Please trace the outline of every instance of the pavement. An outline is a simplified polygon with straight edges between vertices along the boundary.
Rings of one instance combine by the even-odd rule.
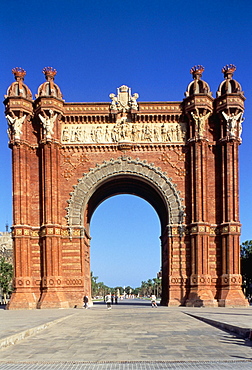
[[[11,311],[0,309],[0,369],[9,370],[17,369],[62,370],[108,370],[118,369],[122,370],[177,369],[252,369],[252,342],[251,338],[252,320],[252,307],[242,308],[222,308],[165,307],[151,308],[150,302],[136,299],[123,301],[107,310],[103,302],[95,303],[92,308],[86,310],[81,308],[70,309],[24,310]]]

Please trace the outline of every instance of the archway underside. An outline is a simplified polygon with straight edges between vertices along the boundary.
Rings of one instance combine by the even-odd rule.
[[[164,200],[158,192],[151,186],[144,181],[140,180],[139,178],[135,178],[131,176],[119,175],[112,178],[108,180],[103,182],[99,187],[93,194],[89,200],[87,210],[87,223],[89,224],[92,216],[96,208],[105,200],[113,196],[121,194],[128,194],[137,196],[144,199],[153,206],[157,213],[159,217],[161,226],[162,233],[169,222],[168,217],[168,211],[165,205]]]

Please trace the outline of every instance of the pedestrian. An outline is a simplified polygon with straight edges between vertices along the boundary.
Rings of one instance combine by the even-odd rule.
[[[88,307],[88,305],[89,299],[87,295],[85,295],[83,299],[84,305],[83,306],[86,310]]]
[[[109,292],[105,297],[105,301],[107,305],[107,309],[111,309],[112,308],[111,305],[111,295]]]
[[[111,303],[113,306],[114,300],[114,295],[111,295]]]
[[[157,309],[156,296],[153,294],[151,297],[151,302],[152,308],[156,307]]]
[[[118,304],[118,296],[116,294],[115,299],[115,304]]]

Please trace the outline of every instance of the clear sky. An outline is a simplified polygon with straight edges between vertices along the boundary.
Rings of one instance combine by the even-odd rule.
[[[252,0],[215,0],[209,1],[129,0],[64,0],[12,0],[8,1],[2,0],[0,18],[1,31],[0,92],[3,98],[7,88],[14,80],[11,71],[13,67],[23,67],[27,72],[25,82],[35,94],[39,85],[45,80],[41,70],[47,65],[57,69],[56,83],[60,86],[66,102],[110,101],[108,95],[124,83],[140,95],[138,101],[182,101],[187,84],[191,81],[190,68],[197,64],[201,64],[206,68],[202,78],[209,83],[214,96],[223,77],[220,69],[225,65],[233,62],[237,67],[234,77],[241,83],[247,99],[240,154],[240,217],[243,225],[241,241],[252,239],[251,222],[252,189],[251,185],[252,163],[252,86],[251,71],[252,49]],[[160,267],[160,226],[156,213],[149,204],[138,198],[126,195],[111,198],[100,205],[93,216],[91,226],[92,238],[91,261],[94,274],[107,285],[127,285],[138,286],[142,281],[155,276]],[[12,224],[11,197],[11,153],[7,144],[8,140],[6,132],[7,126],[2,105],[0,116],[0,229],[4,231],[6,221]],[[134,236],[133,240],[128,238],[129,232]],[[115,226],[112,231],[109,221]]]

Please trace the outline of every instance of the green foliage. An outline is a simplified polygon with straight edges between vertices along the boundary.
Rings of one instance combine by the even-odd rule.
[[[91,292],[92,296],[96,296],[97,294],[97,282],[98,276],[94,276],[92,270],[91,273]]]
[[[1,258],[0,263],[0,285],[2,289],[3,293],[3,294],[7,294],[11,289],[11,284],[13,277],[13,267],[10,263],[6,262],[4,258]]]
[[[132,294],[133,288],[129,286],[126,286],[125,289],[126,294]]]
[[[107,293],[108,292],[112,290],[102,282],[98,282],[98,276],[94,276],[92,270],[91,272],[91,291],[92,297],[99,296],[105,296]]]
[[[153,294],[155,294],[158,298],[161,294],[161,279],[157,278],[152,278],[154,279],[148,279],[147,281],[143,281],[141,282],[141,286],[138,291],[141,296],[149,296]]]
[[[92,297],[99,296],[104,296],[109,292],[116,295],[119,290],[119,292],[120,296],[125,291],[126,294],[134,294],[136,297],[139,293],[139,295],[144,296],[155,294],[158,298],[160,296],[161,292],[161,279],[157,278],[149,279],[146,281],[142,281],[141,283],[141,287],[133,288],[130,286],[126,286],[125,289],[121,286],[111,287],[106,286],[103,282],[98,282],[98,277],[93,275],[93,272],[91,272],[91,281]]]
[[[241,246],[241,258],[243,259],[250,258],[248,257],[252,256],[252,240],[248,240],[244,242],[243,242]]]
[[[247,296],[252,294],[251,283],[252,285],[252,240],[248,240],[244,242],[243,242],[241,246],[241,273],[243,278],[243,282],[246,293]]]

